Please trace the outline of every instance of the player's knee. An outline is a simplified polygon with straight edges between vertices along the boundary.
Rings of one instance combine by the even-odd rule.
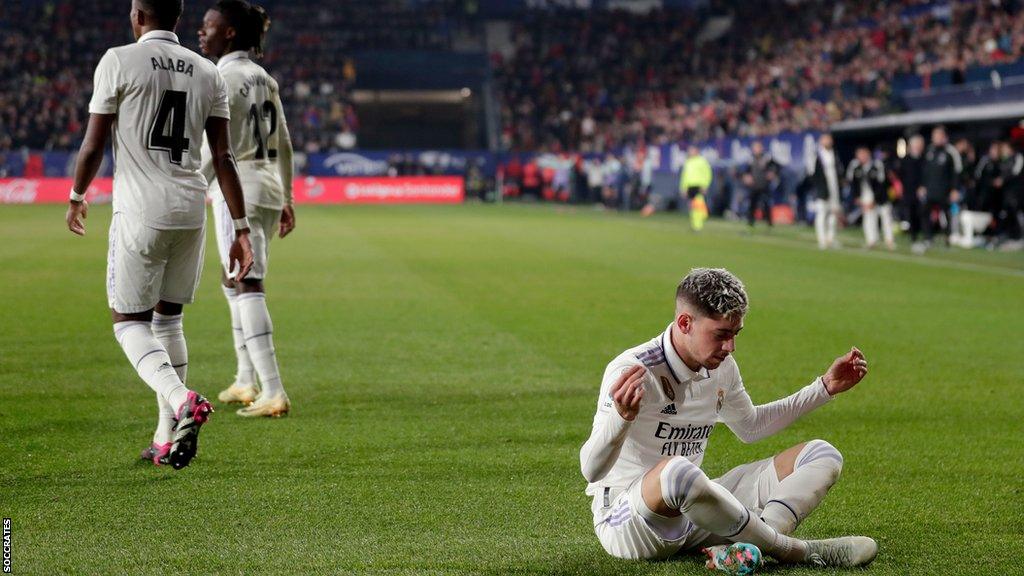
[[[808,442],[795,463],[794,470],[813,463],[817,466],[828,470],[831,474],[832,483],[837,480],[841,472],[843,464],[843,457],[839,450],[830,443],[824,440],[817,439]]]
[[[682,509],[685,503],[699,501],[705,497],[708,489],[709,480],[702,470],[686,458],[678,456],[662,461],[660,476],[663,500],[671,508],[677,510]]]

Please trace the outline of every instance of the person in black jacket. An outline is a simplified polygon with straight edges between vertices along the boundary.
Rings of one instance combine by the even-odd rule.
[[[1004,237],[1004,243],[1008,242],[1012,245],[1018,245],[1022,238],[1022,228],[1019,214],[1022,204],[1022,196],[1024,196],[1024,156],[1008,142],[1003,142],[1001,146],[1002,158],[1001,164],[1002,194],[1002,199],[998,226],[1000,235]]]
[[[749,165],[743,177],[743,184],[750,190],[748,216],[748,223],[751,228],[755,225],[755,215],[758,208],[762,208],[763,216],[769,227],[772,227],[772,189],[779,179],[779,166],[774,160],[771,155],[765,152],[763,144],[759,141],[754,141],[751,146],[752,157]]]
[[[821,134],[815,154],[807,159],[807,170],[816,191],[816,200],[814,206],[816,235],[819,248],[824,249],[838,246],[835,236],[839,217],[841,213],[841,176],[843,172],[842,166],[834,149],[832,134]]]
[[[975,166],[974,173],[975,188],[972,194],[968,196],[967,203],[968,209],[991,214],[991,222],[984,234],[991,239],[998,228],[997,224],[1002,206],[1002,192],[1003,184],[1002,175],[1001,142],[993,141],[989,147],[988,154],[982,157]]]
[[[925,243],[914,246],[915,252],[923,252],[932,242],[936,229],[944,219],[946,225],[944,233],[948,244],[949,225],[950,221],[949,205],[952,197],[957,194],[957,187],[962,169],[961,156],[953,146],[949,144],[945,128],[937,125],[932,131],[931,144],[926,152],[921,185],[918,189],[918,198],[921,203],[921,225],[925,238]]]
[[[897,172],[902,186],[901,220],[909,224],[909,231],[912,242],[917,243],[920,235],[920,202],[917,195],[917,190],[921,187],[924,164],[924,151],[925,145],[923,137],[919,135],[914,135],[909,139],[908,152],[900,161]]]
[[[890,250],[895,249],[892,216],[892,208],[889,196],[885,168],[881,160],[872,158],[871,151],[865,145],[857,148],[855,157],[848,166],[846,173],[846,179],[850,186],[851,193],[863,212],[862,218],[866,248],[873,248],[878,241],[879,235],[879,220],[881,220],[882,233],[886,247]]]

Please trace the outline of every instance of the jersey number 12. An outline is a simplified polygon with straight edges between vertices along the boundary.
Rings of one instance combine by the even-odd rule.
[[[187,104],[187,93],[183,91],[164,90],[159,107],[149,133],[148,148],[154,150],[162,150],[167,152],[171,163],[179,165],[182,163],[183,153],[189,149],[190,140],[185,136],[185,128]]]
[[[253,125],[253,135],[257,144],[257,148],[254,159],[261,160],[268,158],[272,160],[277,158],[277,150],[268,147],[270,137],[276,132],[277,116],[277,111],[275,105],[269,99],[263,102],[262,112],[255,103],[251,105],[249,112],[249,119]],[[260,122],[261,118],[265,118],[269,119],[269,130],[265,136],[262,132]]]

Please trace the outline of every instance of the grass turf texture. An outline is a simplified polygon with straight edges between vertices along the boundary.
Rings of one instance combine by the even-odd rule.
[[[993,574],[1019,571],[1024,527],[1020,507],[1024,454],[1020,420],[1024,374],[1024,273],[1020,254],[937,252],[932,257],[817,251],[807,229],[743,235],[739,226],[713,222],[700,236],[687,231],[683,220],[521,206],[299,208],[295,236],[274,243],[268,288],[278,354],[295,411],[285,420],[242,420],[222,405],[202,434],[198,459],[182,472],[135,463],[137,453],[149,442],[156,411],[154,395],[134,374],[112,336],[103,289],[109,207],[92,207],[86,239],[74,237],[62,227],[63,207],[5,207],[0,216],[0,514],[13,518],[14,574],[100,573],[491,574],[703,574],[702,560],[694,556],[668,562],[626,562],[607,557],[593,533],[577,452],[588,434],[603,367],[618,352],[659,333],[671,319],[674,285],[692,265],[726,266],[746,281],[752,305],[736,355],[754,402],[766,402],[799,389],[854,343],[867,353],[872,371],[859,387],[768,440],[744,446],[722,425],[712,437],[704,467],[711,476],[817,436],[833,442],[847,458],[843,477],[818,511],[797,531],[802,538],[867,533],[882,545],[872,574]],[[234,367],[227,308],[219,289],[211,235],[203,282],[184,319],[190,354],[189,385],[212,397],[231,381]],[[774,568],[776,573],[813,574],[820,570]]]

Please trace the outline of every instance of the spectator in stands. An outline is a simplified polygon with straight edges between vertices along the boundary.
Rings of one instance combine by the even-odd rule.
[[[756,219],[756,211],[760,209],[768,226],[772,227],[772,193],[779,180],[780,167],[766,150],[760,141],[754,141],[751,146],[752,159],[743,176],[744,186],[749,190],[748,224],[751,229],[754,227]]]
[[[855,157],[847,167],[846,179],[851,188],[851,193],[862,210],[862,221],[866,248],[871,249],[877,244],[879,237],[879,221],[881,221],[882,236],[886,247],[890,250],[895,249],[891,202],[889,198],[885,167],[880,159],[872,158],[871,150],[865,146],[861,146],[856,149]]]
[[[834,149],[833,136],[827,132],[820,136],[816,154],[807,159],[808,174],[812,179],[816,191],[815,212],[815,228],[818,245],[820,249],[834,248],[839,247],[836,231],[842,211],[841,200],[841,175],[843,171],[841,163]]]
[[[937,228],[942,228],[947,246],[949,242],[951,215],[949,210],[951,200],[955,197],[962,167],[962,160],[955,147],[949,144],[946,129],[942,126],[937,126],[932,130],[930,146],[925,153],[922,183],[917,192],[921,207],[920,213],[921,227],[924,233],[924,242],[913,246],[915,253],[923,253],[932,243]]]

